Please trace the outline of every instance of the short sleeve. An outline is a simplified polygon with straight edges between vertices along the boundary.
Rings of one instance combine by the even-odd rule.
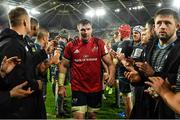
[[[100,50],[101,57],[102,57],[107,54],[108,54],[108,50],[103,40],[98,40],[98,45],[100,46],[98,46]]]
[[[64,58],[69,59],[67,60],[71,60],[72,55],[71,52],[71,42],[67,44],[64,50]]]

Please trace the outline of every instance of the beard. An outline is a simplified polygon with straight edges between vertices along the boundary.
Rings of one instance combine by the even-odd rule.
[[[82,42],[85,44],[89,43],[88,42],[88,39],[86,38],[82,38]]]
[[[87,38],[87,34],[86,33],[82,33],[84,34],[81,34],[82,38]]]
[[[87,44],[88,43],[87,34],[81,34],[82,38],[82,42],[85,44]]]
[[[171,35],[164,34],[160,34],[158,35],[157,35],[160,40],[165,43],[173,36]]]

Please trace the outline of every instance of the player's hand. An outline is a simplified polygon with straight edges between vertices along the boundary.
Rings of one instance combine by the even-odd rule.
[[[171,86],[167,79],[165,80],[160,77],[149,77],[149,80],[151,80],[144,83],[146,84],[153,88],[153,89],[156,93],[161,94],[161,95],[166,93],[170,91],[171,90]],[[148,92],[147,90],[146,92]],[[150,92],[149,94],[151,94]]]
[[[143,71],[146,75],[150,77],[151,76],[153,76],[154,72],[153,68],[146,62],[137,62],[135,63],[137,67],[138,67],[140,71]]]
[[[129,82],[137,82],[141,81],[141,78],[139,74],[136,70],[132,69],[132,71],[125,71],[124,74],[127,79],[131,81]]]
[[[64,86],[60,86],[58,90],[58,94],[62,97],[63,97],[63,98],[67,96],[66,89]]]
[[[2,61],[0,68],[1,75],[2,73],[4,76],[12,71],[16,65],[21,63],[21,59],[20,59],[16,56],[8,58],[5,56]]]
[[[22,88],[27,85],[28,82],[27,81],[23,83],[14,87],[11,91],[10,89],[10,96],[13,97],[22,98],[27,96],[33,93],[34,91],[30,89],[32,88],[28,88],[27,90],[25,90]]]
[[[115,79],[114,76],[109,75],[108,79],[107,80],[107,85],[111,86],[115,83]]]

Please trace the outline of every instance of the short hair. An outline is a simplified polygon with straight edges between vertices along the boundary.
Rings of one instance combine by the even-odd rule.
[[[39,40],[43,38],[47,33],[48,33],[50,32],[46,29],[40,29],[39,33],[38,31],[37,39]]]
[[[33,26],[38,26],[39,24],[38,20],[35,18],[31,17],[30,22],[32,27]]]
[[[150,30],[152,30],[155,23],[154,22],[154,18],[153,17],[147,21],[146,24],[148,24],[150,28]]]
[[[32,17],[30,19],[31,27],[31,31],[37,31],[39,29],[39,23],[37,19]],[[37,36],[37,34],[37,32],[33,34],[36,34],[36,35],[33,36]],[[38,28],[37,29],[37,27],[38,27]]]
[[[154,18],[155,18],[159,15],[161,15],[165,16],[169,15],[173,16],[177,23],[178,21],[179,23],[179,17],[177,12],[169,8],[165,8],[158,10],[155,14]]]
[[[79,21],[77,25],[81,25],[80,24],[84,25],[91,24],[91,22],[90,21],[86,19],[83,19]]]
[[[25,8],[19,7],[17,7],[13,9],[9,12],[8,17],[9,15],[9,22],[11,26],[17,26],[21,24],[22,15],[23,16],[28,16],[28,13]]]

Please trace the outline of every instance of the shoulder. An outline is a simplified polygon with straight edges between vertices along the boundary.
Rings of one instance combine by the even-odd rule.
[[[1,39],[0,43],[0,47],[4,47],[3,46],[14,48],[22,46],[21,45],[19,42],[14,39],[16,38],[10,37],[2,37],[4,38],[0,38]]]
[[[1,45],[4,43],[7,45],[13,46],[13,48],[19,46],[17,47],[24,45],[23,41],[24,43],[24,40],[22,36],[21,37],[14,33],[12,34],[11,32],[13,31],[9,31],[5,30],[4,32],[10,32],[8,33],[10,34],[6,33],[0,35],[0,39]]]
[[[23,42],[16,39],[16,38],[9,36],[11,37],[7,37],[3,38],[3,39],[0,43],[0,51],[4,54],[2,55],[6,55],[6,54],[10,56],[13,55],[20,54],[24,54],[26,50],[25,47],[24,43]]]
[[[100,38],[94,37],[91,37],[95,40],[97,40],[104,41]]]
[[[80,42],[80,40],[81,39],[78,38],[74,39],[66,44],[66,46],[73,47],[74,46],[78,46]]]
[[[117,45],[120,46],[122,47],[123,45],[124,47],[127,46],[131,46],[132,45],[133,47],[133,41],[129,40],[126,40],[121,42]]]
[[[98,41],[103,42],[103,39],[95,37],[92,37],[94,41]]]
[[[151,38],[147,44],[147,46],[153,46],[159,43],[157,42],[159,41],[158,38]]]
[[[70,42],[69,42],[65,45],[68,46],[72,46],[73,45],[72,41]]]
[[[103,40],[104,39],[96,38],[98,37],[93,37],[94,42],[98,44],[98,45],[102,45],[103,44],[104,45],[105,44]]]
[[[177,47],[177,45],[180,46],[180,37],[178,36],[177,40],[174,42],[176,45]]]
[[[71,41],[69,42],[65,45],[64,53],[65,52],[66,53],[67,52],[74,51],[72,50],[78,46],[78,45],[77,41]]]

